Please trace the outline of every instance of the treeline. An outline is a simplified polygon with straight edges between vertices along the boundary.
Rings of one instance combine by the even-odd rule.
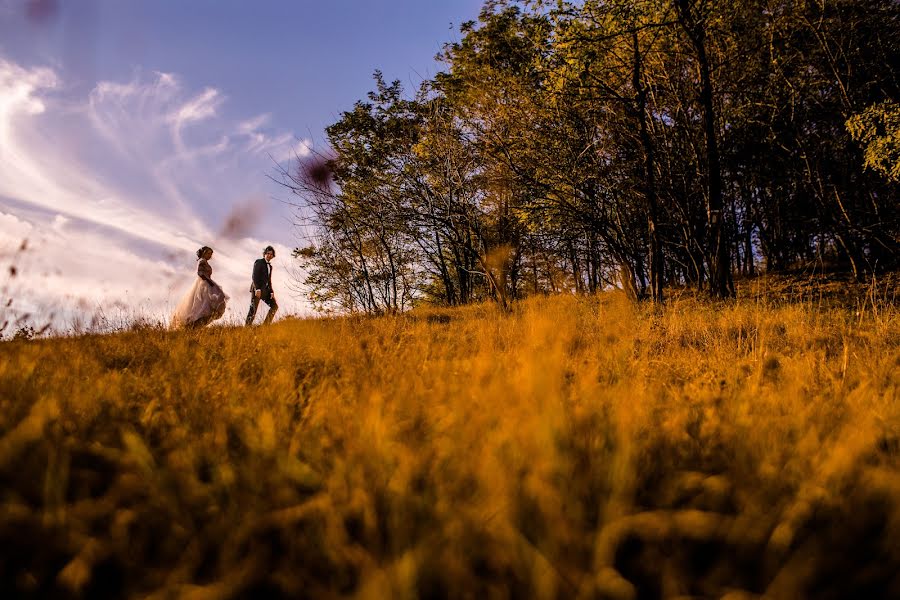
[[[371,312],[398,311],[422,300],[457,306],[491,296],[503,304],[529,294],[559,291],[589,292],[617,284],[636,296],[662,301],[666,284],[691,284],[723,298],[734,294],[733,276],[817,265],[849,270],[859,277],[898,265],[900,160],[900,4],[894,0],[589,0],[575,3],[488,1],[477,20],[461,26],[461,40],[446,45],[440,57],[447,68],[410,95],[375,73],[376,89],[326,130],[330,151],[282,172],[283,182],[297,194],[299,214],[310,245],[296,249],[312,299],[319,308]]]

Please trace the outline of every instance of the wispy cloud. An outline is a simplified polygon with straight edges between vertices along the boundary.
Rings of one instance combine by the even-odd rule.
[[[194,249],[205,244],[215,246],[214,276],[233,297],[234,310],[242,313],[250,266],[265,244],[275,242],[285,279],[289,268],[289,248],[293,233],[276,203],[268,200],[272,190],[265,174],[273,159],[284,160],[308,145],[288,132],[271,130],[267,113],[243,119],[228,116],[226,94],[209,86],[196,93],[172,73],[137,73],[127,82],[101,81],[84,97],[70,96],[62,74],[50,68],[26,68],[0,57],[0,257],[11,260],[22,238],[30,239],[27,256],[15,255],[22,268],[7,286],[21,312],[73,315],[118,301],[147,313],[165,314],[194,277]],[[280,300],[289,310],[304,311],[303,302],[289,302],[286,284]]]

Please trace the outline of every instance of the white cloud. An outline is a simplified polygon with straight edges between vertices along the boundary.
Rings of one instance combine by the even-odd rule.
[[[180,106],[170,115],[169,120],[172,124],[172,138],[178,152],[183,156],[193,154],[185,145],[182,132],[185,126],[214,117],[217,113],[219,107],[224,100],[218,91],[212,88],[207,88],[201,93]]]
[[[278,163],[283,163],[304,158],[310,155],[312,151],[313,143],[310,139],[299,139],[289,135],[285,135],[280,138],[273,141],[272,147],[266,149],[269,155]]]
[[[4,127],[0,132],[7,133],[8,115],[18,111],[32,115],[44,112],[45,106],[41,99],[34,96],[34,91],[38,89],[48,89],[56,87],[58,82],[55,74],[52,70],[45,68],[27,70],[0,58],[0,89],[4,90],[0,97],[0,127]]]
[[[29,250],[18,257],[22,264],[15,282],[20,312],[75,316],[107,305],[141,307],[141,312],[162,315],[174,305],[195,274],[195,249],[205,244],[215,247],[214,276],[232,296],[233,318],[245,309],[250,269],[266,244],[276,242],[281,285],[275,284],[285,312],[306,312],[306,304],[288,296],[292,228],[277,214],[278,204],[269,200],[272,185],[264,175],[272,161],[297,152],[297,140],[291,133],[268,130],[271,118],[267,113],[246,119],[230,119],[225,113],[225,96],[213,87],[192,94],[173,73],[136,73],[130,82],[99,81],[87,97],[66,97],[61,75],[48,68],[27,69],[0,58],[0,251],[15,252],[22,239],[29,239]]]
[[[237,129],[239,133],[246,135],[253,135],[261,127],[267,124],[271,118],[271,114],[263,114],[240,123]]]
[[[207,88],[200,94],[193,98],[183,105],[172,115],[171,120],[176,124],[180,125],[209,118],[216,115],[217,111],[223,100],[218,90],[211,88]]]
[[[62,215],[57,214],[54,218],[51,224],[52,229],[58,232],[63,232],[64,229],[67,223],[68,223],[72,220]]]
[[[311,153],[312,145],[312,141],[307,139],[303,139],[298,141],[296,145],[293,149],[293,151],[297,156],[302,157],[308,157]]]
[[[34,231],[34,226],[29,222],[19,218],[13,215],[0,212],[0,259],[5,263],[2,268],[7,269],[15,263],[17,256],[20,252],[24,241],[27,249],[27,241]],[[0,298],[0,303],[4,300]]]

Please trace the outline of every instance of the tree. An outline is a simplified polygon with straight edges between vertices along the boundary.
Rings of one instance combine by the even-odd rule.
[[[504,306],[522,295],[563,291],[586,293],[620,283],[640,297],[662,302],[665,283],[705,286],[718,298],[734,295],[733,273],[754,274],[761,259],[769,272],[805,266],[845,268],[858,275],[894,265],[899,257],[897,99],[900,95],[900,4],[889,0],[831,0],[825,3],[790,0],[585,0],[576,2],[490,0],[475,21],[461,26],[462,39],[443,48],[444,70],[407,99],[397,81],[389,85],[376,73],[376,90],[328,129],[330,186],[292,172],[285,183],[303,199],[300,208],[315,230],[318,243],[297,253],[309,269],[308,281],[320,298],[346,310],[397,311],[421,301],[458,305],[491,297]]]

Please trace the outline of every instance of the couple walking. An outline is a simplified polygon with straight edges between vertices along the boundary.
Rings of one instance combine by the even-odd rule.
[[[191,288],[179,303],[173,315],[171,324],[172,328],[187,327],[192,328],[201,327],[223,316],[229,297],[217,283],[212,280],[212,268],[209,263],[213,255],[213,250],[207,246],[203,246],[196,252],[198,259],[197,273],[198,277]],[[255,260],[252,275],[250,306],[245,325],[251,325],[255,317],[260,301],[265,302],[269,308],[263,323],[270,323],[278,309],[272,285],[272,261],[276,253],[272,246],[267,246],[263,251],[263,258]]]

